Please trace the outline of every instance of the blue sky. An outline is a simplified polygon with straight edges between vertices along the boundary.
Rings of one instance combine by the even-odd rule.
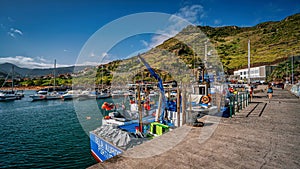
[[[220,26],[228,25],[247,26],[253,26],[261,22],[268,21],[278,21],[290,15],[300,12],[300,3],[295,0],[272,0],[258,1],[254,0],[250,1],[200,0],[174,0],[170,1],[156,0],[111,0],[107,1],[97,0],[0,0],[0,63],[7,62],[14,63],[22,67],[51,67],[55,58],[59,66],[74,65],[82,48],[88,39],[100,28],[119,18],[136,13],[147,12],[160,12],[179,16],[197,25]],[[123,41],[116,46],[110,51],[110,55],[114,55],[117,57],[120,55],[125,56],[149,49],[149,44],[153,43],[153,35],[146,34],[134,36]],[[103,55],[103,53],[98,53],[94,55]],[[139,26],[137,22],[135,27]]]

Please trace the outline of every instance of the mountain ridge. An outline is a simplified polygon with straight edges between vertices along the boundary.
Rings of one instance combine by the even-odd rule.
[[[209,39],[214,46],[223,65],[226,74],[232,74],[234,70],[235,70],[247,67],[247,48],[248,38],[251,42],[251,67],[265,65],[272,65],[277,64],[286,60],[292,56],[300,56],[300,13],[298,13],[287,17],[280,21],[271,21],[263,22],[251,27],[226,26],[222,27],[197,26]],[[192,57],[195,52],[186,44],[184,44],[177,40],[175,35],[175,37],[168,39],[154,48],[166,50],[174,54],[180,58],[183,59],[186,64],[192,65],[193,62],[197,62]],[[53,73],[53,68],[46,69],[30,69],[24,68],[24,71],[20,73],[24,76],[31,74],[31,76],[40,76]],[[61,68],[57,68],[57,74],[64,73],[72,73],[74,69],[74,65],[73,67]],[[116,67],[115,62],[111,62],[105,67]],[[0,76],[3,71],[1,72],[2,65],[0,63]],[[189,29],[188,27],[184,29]]]
[[[14,73],[16,77],[24,78],[26,77],[30,77],[28,78],[43,76],[51,74],[53,74],[54,70],[54,68],[35,68],[31,69],[27,68],[23,68],[11,63],[5,62],[7,63],[4,63],[0,64],[0,78],[1,76],[3,77],[8,75],[6,74],[11,74],[12,68],[13,65],[14,67]],[[56,73],[57,75],[62,74],[70,74],[74,73],[74,68],[76,67],[76,71],[80,71],[86,68],[91,66],[69,66],[71,67],[60,67],[56,68]]]

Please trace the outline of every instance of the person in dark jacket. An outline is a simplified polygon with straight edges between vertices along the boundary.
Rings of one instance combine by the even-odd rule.
[[[273,89],[270,83],[269,82],[267,90],[269,101],[270,104],[270,100],[272,99],[273,92]]]

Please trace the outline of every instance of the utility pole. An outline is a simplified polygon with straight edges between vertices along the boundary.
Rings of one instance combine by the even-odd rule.
[[[248,41],[248,83],[250,86],[251,81],[250,76],[250,38]]]
[[[288,63],[286,63],[286,79],[285,77],[286,81],[286,84],[288,84]]]
[[[293,69],[294,65],[294,56],[292,56],[292,58],[291,63],[292,61],[291,65],[292,77],[292,84],[294,84],[294,72],[293,71],[294,67]]]

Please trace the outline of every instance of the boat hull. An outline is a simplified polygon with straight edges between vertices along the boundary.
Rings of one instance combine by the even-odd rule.
[[[55,100],[63,98],[59,95],[47,95],[46,98],[46,100]]]
[[[46,96],[44,95],[30,95],[32,96],[28,96],[33,100],[31,101],[45,100],[46,100]]]
[[[0,101],[11,101],[19,99],[19,98],[15,96],[11,96],[9,97],[0,97]]]
[[[93,156],[98,162],[102,162],[115,156],[119,154],[124,153],[122,152],[124,151],[117,147],[100,137],[95,134],[96,133],[90,132],[90,138],[91,152]]]
[[[0,101],[9,101],[18,100],[22,98],[22,94],[21,96],[20,94],[15,92],[16,91],[0,91]]]

